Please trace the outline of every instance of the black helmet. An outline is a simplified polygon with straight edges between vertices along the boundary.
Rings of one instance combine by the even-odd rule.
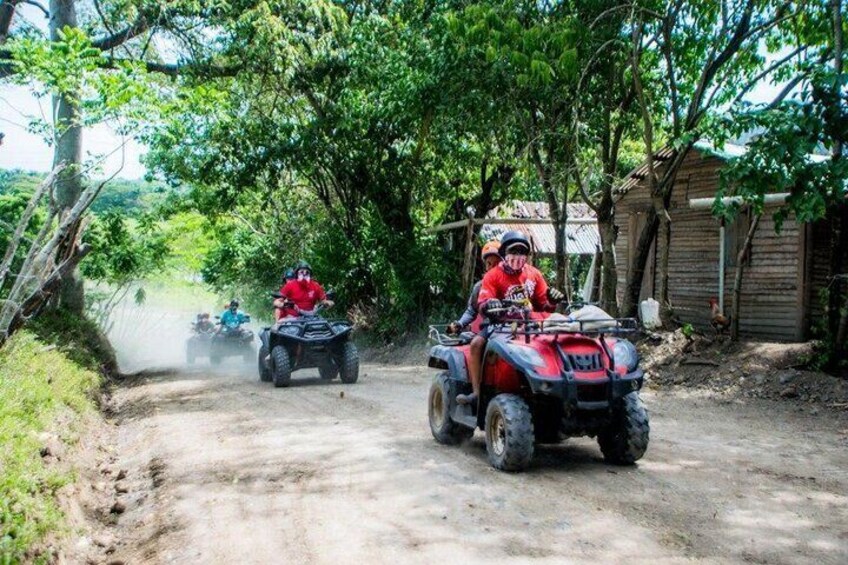
[[[232,299],[229,304],[229,307],[232,308],[237,308],[239,307],[239,303],[238,300],[234,299]]]
[[[303,270],[307,270],[311,273],[312,273],[312,269],[310,265],[305,261],[299,261],[296,265],[294,269],[294,271],[295,275],[298,271]]]
[[[508,248],[516,244],[521,244],[526,247],[529,252],[531,249],[530,241],[524,233],[517,231],[508,231],[502,235],[500,242],[499,254],[505,258]]]
[[[287,281],[292,280],[296,278],[295,271],[290,268],[285,271],[282,281],[284,283]]]

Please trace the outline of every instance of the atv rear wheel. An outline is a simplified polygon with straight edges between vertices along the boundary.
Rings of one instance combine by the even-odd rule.
[[[258,357],[258,367],[259,377],[261,382],[272,382],[272,372],[269,365],[270,359],[265,359],[269,357],[268,347],[264,344],[260,346]]]
[[[531,413],[527,404],[521,397],[511,394],[500,394],[490,401],[486,413],[485,426],[486,444],[489,461],[495,468],[506,471],[520,471],[525,469],[529,464],[533,456],[535,435]]]
[[[358,351],[354,343],[348,341],[344,343],[340,366],[340,377],[342,382],[346,384],[353,384],[358,380],[359,372],[359,356]]]
[[[271,355],[272,373],[273,382],[275,387],[287,387],[291,379],[291,367],[288,352],[283,346],[277,346],[273,348]]]
[[[632,465],[643,456],[647,449],[649,440],[649,417],[647,411],[638,394],[634,391],[623,397],[614,408],[611,423],[598,434],[598,442],[604,457],[607,462],[619,465]]]
[[[437,442],[447,445],[454,445],[469,439],[473,436],[474,430],[458,424],[450,418],[451,399],[455,397],[456,391],[449,378],[447,373],[441,373],[434,378],[429,391],[428,406],[428,414],[431,431]]]

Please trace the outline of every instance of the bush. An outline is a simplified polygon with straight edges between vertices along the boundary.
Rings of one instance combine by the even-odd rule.
[[[0,443],[3,447],[0,453],[0,563],[15,563],[23,561],[49,562],[49,556],[39,556],[35,548],[46,534],[62,529],[62,514],[55,500],[57,490],[73,480],[73,473],[46,466],[40,453],[45,443],[38,437],[45,432],[57,435],[62,442],[72,444],[76,442],[85,416],[93,412],[92,392],[98,389],[99,378],[96,372],[82,368],[57,349],[47,347],[28,331],[21,331],[12,337],[0,352]]]

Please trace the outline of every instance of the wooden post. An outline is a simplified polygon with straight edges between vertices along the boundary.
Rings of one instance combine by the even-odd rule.
[[[593,262],[593,283],[589,298],[589,302],[595,303],[600,301],[600,295],[602,271],[601,267],[603,259],[603,256],[600,247],[596,245],[596,250]]]
[[[464,295],[468,295],[473,285],[473,280],[475,269],[475,251],[474,230],[475,224],[473,214],[469,214],[466,230],[466,245],[464,255],[464,260],[462,276],[462,289]]]

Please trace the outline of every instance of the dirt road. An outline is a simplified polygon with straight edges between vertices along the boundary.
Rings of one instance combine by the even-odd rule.
[[[638,467],[620,468],[603,464],[596,444],[588,439],[542,448],[529,472],[513,475],[496,471],[488,465],[481,433],[464,447],[443,447],[433,441],[426,422],[426,395],[432,372],[417,366],[365,365],[358,385],[325,384],[311,373],[302,373],[290,389],[276,389],[257,380],[252,367],[232,365],[212,374],[205,368],[144,378],[115,392],[118,464],[127,470],[126,509],[114,529],[120,541],[114,556],[130,563],[390,563],[663,562],[848,563],[848,430],[833,418],[799,415],[787,404],[720,404],[714,400],[649,393],[644,396],[652,417],[651,445]]]

